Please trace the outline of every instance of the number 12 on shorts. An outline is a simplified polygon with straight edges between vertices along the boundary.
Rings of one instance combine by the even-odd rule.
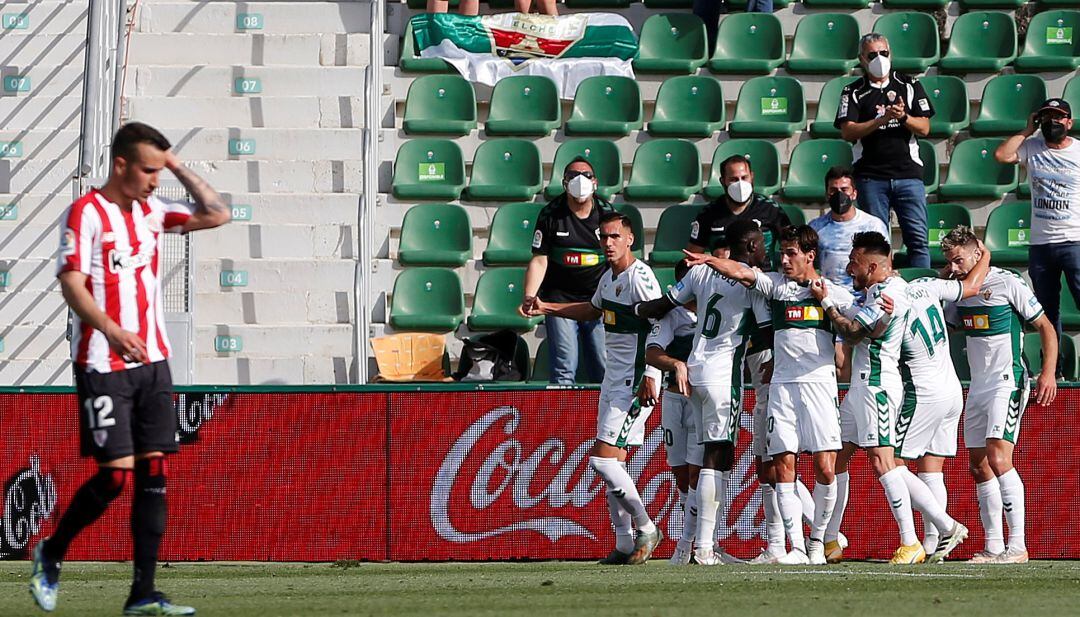
[[[111,417],[113,409],[113,402],[110,396],[99,396],[85,399],[83,405],[88,417],[88,425],[90,429],[102,429],[114,426],[116,422],[115,418]]]

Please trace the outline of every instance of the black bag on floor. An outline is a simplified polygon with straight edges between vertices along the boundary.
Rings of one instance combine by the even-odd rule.
[[[524,377],[522,367],[516,366],[515,353],[520,339],[513,331],[504,329],[493,333],[471,338],[462,339],[464,345],[462,351],[457,371],[453,376],[455,380],[466,382],[497,381],[521,381]]]

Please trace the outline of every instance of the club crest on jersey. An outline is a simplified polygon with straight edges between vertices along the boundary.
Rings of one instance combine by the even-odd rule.
[[[985,314],[979,314],[975,315],[969,315],[963,316],[962,321],[964,329],[969,330],[984,330],[989,329],[989,317]]]
[[[617,296],[621,295],[622,292],[624,288],[622,284],[616,286],[615,291],[615,295]]]
[[[108,432],[103,429],[97,429],[93,431],[93,438],[95,443],[99,448],[104,447],[108,437]]]
[[[154,254],[147,252],[142,252],[132,255],[131,254],[125,255],[117,249],[109,250],[108,259],[108,263],[110,272],[117,273],[123,270],[139,268],[150,264]]]
[[[984,299],[985,300],[989,301],[991,298],[993,294],[992,289],[988,288],[987,288],[983,290],[982,290],[979,295],[981,295]]]
[[[816,306],[792,306],[786,308],[785,315],[786,321],[820,321],[823,317],[823,313],[821,308]]]
[[[147,226],[150,231],[155,234],[163,232],[163,223],[162,219],[163,215],[159,215],[151,216],[147,218]]]

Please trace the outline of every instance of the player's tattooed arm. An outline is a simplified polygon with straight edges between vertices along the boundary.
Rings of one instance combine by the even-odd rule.
[[[231,219],[231,212],[228,205],[218,192],[193,171],[186,167],[173,151],[169,150],[166,154],[165,166],[185,188],[191,196],[195,207],[195,211],[184,226],[184,231],[191,231],[216,227],[228,223]]]
[[[752,287],[758,278],[756,272],[752,269],[739,262],[700,253],[695,253],[684,250],[686,262],[690,267],[705,264],[727,278],[741,283],[747,287]]]
[[[832,299],[828,295],[828,290],[823,278],[820,278],[811,282],[809,289],[812,296],[820,302],[828,318],[833,324],[838,333],[850,344],[854,346],[860,342],[869,334],[860,323],[843,315]]]
[[[659,319],[665,315],[677,305],[666,295],[652,300],[640,302],[633,306],[633,313],[639,317],[650,319]]]

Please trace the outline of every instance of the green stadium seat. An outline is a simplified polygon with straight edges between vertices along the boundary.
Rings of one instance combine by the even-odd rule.
[[[477,200],[529,200],[539,193],[543,185],[543,173],[540,152],[534,142],[523,139],[505,138],[483,141],[477,149],[473,159],[471,180],[465,194],[468,199]]]
[[[526,264],[531,258],[531,244],[538,216],[544,205],[536,203],[508,203],[499,207],[492,218],[487,246],[483,253],[483,261],[486,266],[521,265]]]
[[[910,8],[931,11],[938,9],[942,9],[948,4],[949,0],[882,0],[884,7],[889,10],[896,9],[905,9]]]
[[[614,142],[606,139],[572,139],[562,143],[556,151],[549,184],[545,191],[546,198],[550,199],[563,194],[562,175],[565,168],[576,156],[583,156],[591,162],[597,175],[598,185],[597,193],[606,199],[621,191],[623,184],[623,172],[620,153]]]
[[[657,224],[656,233],[653,249],[648,259],[651,265],[673,265],[680,261],[684,258],[683,250],[687,247],[692,223],[701,211],[701,207],[696,205],[689,206],[683,205],[676,205],[664,209]]]
[[[792,226],[799,226],[807,224],[805,213],[802,208],[789,204],[779,204],[780,208],[787,216]],[[822,184],[824,184],[824,180],[822,177]]]
[[[566,122],[566,134],[571,135],[601,135],[626,136],[633,130],[642,128],[643,116],[641,96],[637,81],[624,76],[595,76],[582,80],[577,89],[570,118]]]
[[[970,381],[971,377],[969,365],[966,352],[967,348],[967,338],[962,331],[955,330],[949,333],[950,353],[951,358],[958,377],[962,381]]]
[[[541,321],[543,317],[524,317],[519,314],[517,309],[521,305],[523,298],[525,268],[493,268],[482,273],[477,282],[471,311],[466,323],[470,329],[476,331],[484,331],[508,329],[520,332],[530,331]]]
[[[457,73],[453,66],[441,58],[423,58],[417,53],[412,25],[408,22],[403,36],[399,64],[402,71],[420,73]]]
[[[802,0],[805,7],[812,9],[820,9],[843,8],[856,9],[867,8],[870,4],[871,0]]]
[[[946,181],[939,186],[938,193],[941,198],[948,199],[983,198],[1000,198],[1017,187],[1017,166],[998,164],[994,158],[994,151],[1002,140],[993,138],[976,138],[959,142],[952,153]]]
[[[858,23],[852,15],[844,13],[803,14],[797,25],[790,54],[787,61],[787,70],[793,73],[847,74],[858,64],[859,42],[859,30]]]
[[[714,132],[723,130],[726,119],[725,104],[720,82],[714,78],[702,76],[680,76],[666,79],[661,86],[657,95],[653,117],[647,126],[651,134],[661,136],[698,137],[710,137]]]
[[[759,139],[730,139],[720,143],[714,152],[709,181],[703,191],[704,195],[711,199],[718,199],[726,194],[721,182],[721,163],[731,156],[739,154],[749,158],[754,176],[754,191],[766,195],[771,195],[779,191],[781,184],[781,166],[779,153],[775,145],[771,142]]]
[[[942,71],[956,73],[979,72],[999,72],[1016,58],[1017,50],[1017,36],[1015,23],[1012,16],[1006,13],[979,11],[962,14],[954,22],[945,56],[939,61],[938,66]]]
[[[853,160],[852,147],[848,142],[840,139],[814,139],[799,143],[792,151],[786,181],[781,192],[784,198],[797,201],[825,202],[825,176],[829,168],[837,165],[850,166]]]
[[[932,268],[906,267],[908,268],[899,268],[897,271],[904,280],[910,282],[916,279],[925,277],[938,278],[939,274],[938,271]]]
[[[1069,334],[1063,334],[1059,339],[1059,360],[1062,364],[1058,369],[1066,381],[1074,381],[1078,380],[1077,369],[1077,352],[1076,341]],[[1037,375],[1041,372],[1042,362],[1042,344],[1040,336],[1037,332],[1029,332],[1024,335],[1024,344],[1023,354],[1032,375]]]
[[[698,16],[688,13],[668,13],[653,15],[647,18],[641,28],[639,39],[638,55],[633,61],[633,68],[639,72],[653,72],[690,74],[695,72],[708,61],[708,49],[705,25]]]
[[[783,32],[779,19],[772,14],[760,13],[734,13],[726,16],[720,21],[715,51],[709,62],[710,70],[717,73],[768,74],[783,64],[785,57],[785,44]]]
[[[984,242],[992,254],[992,259],[995,264],[1015,266],[1025,266],[1028,262],[1028,249],[1030,238],[1031,206],[1029,201],[1014,201],[1001,204],[990,212],[987,222]]]
[[[693,0],[643,0],[644,6],[651,9],[670,9],[674,8],[683,9],[690,9],[693,5]]]
[[[1026,33],[1024,49],[1014,63],[1016,70],[1024,72],[1071,71],[1080,67],[1080,11],[1072,10],[1054,10],[1036,14],[1031,18]]]
[[[702,183],[701,166],[696,145],[688,141],[677,139],[655,139],[641,143],[635,153],[630,179],[623,191],[626,198],[631,200],[662,201],[672,200],[683,201],[700,191]]]
[[[675,277],[675,272],[673,267],[659,267],[653,266],[652,268],[657,280],[660,285],[661,293],[665,294],[669,292],[676,282]]]
[[[1073,114],[1080,113],[1080,78],[1074,75],[1066,84],[1062,96],[1070,105],[1072,109],[1079,110]],[[1080,122],[1074,122],[1074,126],[1070,133],[1072,136],[1080,135]]]
[[[634,205],[627,203],[612,204],[615,210],[627,216],[630,220],[632,229],[634,236],[634,241],[631,246],[631,250],[635,257],[642,259],[644,258],[645,232],[644,227],[643,218],[640,212]]]
[[[971,134],[977,136],[1004,136],[1016,134],[1025,128],[1029,117],[1047,98],[1046,85],[1039,75],[1013,75],[1000,75],[993,78],[984,87],[979,115],[971,124]]]
[[[472,84],[458,75],[427,75],[415,79],[410,85],[406,99],[403,129],[408,134],[428,133],[454,135],[465,135],[475,128],[477,115],[475,95]]]
[[[843,88],[857,79],[848,75],[830,79],[823,87],[819,96],[816,119],[810,125],[810,133],[815,138],[839,138],[841,134],[840,129],[835,128],[834,123],[838,109]]]
[[[970,122],[969,101],[966,86],[963,80],[954,76],[937,75],[922,77],[920,81],[936,113],[930,120],[930,137],[950,137],[967,128]]]
[[[398,255],[399,262],[406,266],[463,266],[472,255],[472,230],[467,213],[461,206],[449,204],[427,204],[412,206],[406,213],[402,223]]]
[[[465,171],[462,153],[457,143],[451,140],[423,138],[407,140],[400,147],[395,158],[392,189],[394,196],[403,199],[440,200],[458,200],[465,185]]]
[[[1069,329],[1073,330],[1080,329],[1080,309],[1077,304],[1076,300],[1072,295],[1068,287],[1065,277],[1063,276],[1061,280],[1061,288],[1060,317],[1063,329]]]
[[[556,86],[552,80],[543,76],[520,75],[504,78],[497,82],[492,92],[489,107],[489,116],[485,126],[485,131],[488,135],[547,136],[554,130],[558,129],[562,122],[560,99]]]
[[[797,131],[803,130],[806,125],[806,106],[800,81],[790,77],[767,76],[769,77],[756,77],[744,82],[740,90],[733,121],[729,125],[729,133],[734,137],[791,137]]]
[[[532,373],[530,378],[530,382],[537,383],[548,383],[550,378],[549,353],[549,345],[547,337],[540,340],[535,359],[532,364]],[[579,346],[579,356],[575,378],[575,383],[580,384],[586,384],[591,383],[588,373],[585,367],[584,353],[583,346]]]
[[[1027,0],[959,0],[960,7],[963,11],[990,9],[1017,9]]]
[[[611,9],[624,9],[630,6],[633,0],[565,0],[564,6],[569,9],[583,9],[590,8],[610,10]]]
[[[937,191],[939,184],[939,174],[940,172],[936,152],[933,145],[929,141],[923,140],[918,140],[920,158],[923,163],[923,179],[927,195]]]
[[[876,22],[872,31],[885,35],[889,42],[893,69],[921,74],[940,60],[940,42],[937,22],[931,14],[923,12],[898,12],[882,15]]]
[[[964,205],[943,203],[932,203],[927,205],[928,238],[929,249],[932,266],[942,266],[946,261],[941,250],[941,238],[960,224],[972,228],[972,221],[970,212]]]
[[[434,267],[406,268],[398,274],[393,288],[389,321],[394,330],[446,332],[456,330],[464,318],[464,302],[460,280],[453,270]]]

